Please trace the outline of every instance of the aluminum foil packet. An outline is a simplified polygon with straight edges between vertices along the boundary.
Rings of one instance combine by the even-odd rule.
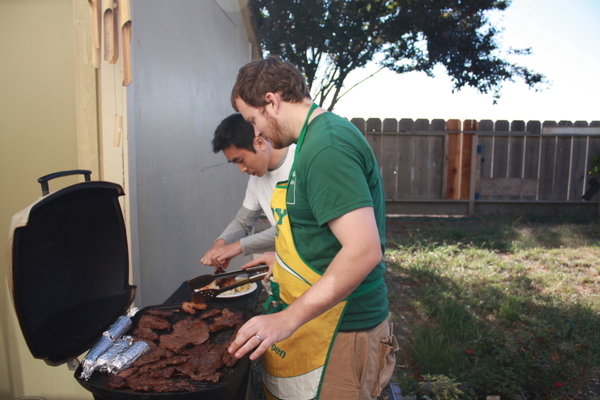
[[[114,358],[107,364],[106,368],[108,373],[116,374],[123,370],[128,368],[140,357],[145,354],[150,350],[150,346],[146,342],[142,341],[137,341],[127,349]]]
[[[118,339],[131,328],[132,324],[131,318],[140,310],[133,306],[127,313],[126,315],[120,317],[107,331],[103,332],[103,336],[97,341],[87,354],[82,362],[82,372],[80,376],[81,379],[88,380],[94,371],[99,368],[98,360],[100,356],[113,346]],[[102,365],[106,363],[104,360]]]
[[[135,306],[129,310],[127,314],[120,317],[107,331],[102,334],[109,337],[113,340],[117,340],[131,328],[132,322],[131,318],[139,311]]]
[[[124,337],[115,341],[113,345],[106,351],[101,355],[97,358],[95,370],[102,372],[106,372],[108,371],[107,367],[110,362],[120,354],[127,350],[133,344],[134,340],[131,336],[124,336]]]
[[[90,350],[82,362],[82,372],[80,378],[87,380],[90,378],[96,366],[96,362],[98,358],[114,344],[113,340],[107,336],[102,336]]]

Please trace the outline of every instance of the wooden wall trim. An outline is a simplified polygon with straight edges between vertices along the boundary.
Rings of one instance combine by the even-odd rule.
[[[92,19],[90,6],[86,0],[73,0],[73,18],[75,77],[75,96],[78,162],[78,168],[92,170],[92,179],[100,179],[99,129],[98,122],[98,106],[97,71],[92,62],[92,48],[94,44],[92,33]]]

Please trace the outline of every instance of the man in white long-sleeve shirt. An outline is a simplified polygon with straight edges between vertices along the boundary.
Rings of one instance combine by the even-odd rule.
[[[214,153],[222,151],[229,162],[235,163],[242,173],[246,173],[250,175],[244,200],[241,207],[235,217],[217,239],[201,260],[202,264],[218,267],[227,268],[231,259],[240,254],[246,255],[275,250],[275,221],[270,207],[271,197],[276,183],[287,180],[293,162],[295,145],[281,149],[274,149],[268,141],[262,137],[255,135],[253,126],[244,120],[241,114],[235,113],[224,119],[215,131],[212,143]],[[259,233],[251,234],[253,227],[264,211],[272,227]]]

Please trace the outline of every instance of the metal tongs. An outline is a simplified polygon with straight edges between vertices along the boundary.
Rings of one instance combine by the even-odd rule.
[[[188,284],[191,290],[195,290],[200,289],[208,285],[217,279],[227,278],[235,276],[246,273],[250,273],[263,271],[268,270],[268,266],[266,264],[262,264],[256,266],[224,273],[218,274],[212,274],[202,275],[188,280]]]
[[[204,303],[214,298],[221,293],[249,283],[255,282],[263,279],[267,275],[268,271],[253,276],[248,278],[242,279],[233,284],[221,288],[215,289],[207,289],[196,291],[191,293],[191,298],[193,303]],[[226,274],[218,274],[218,278],[219,277]],[[246,269],[241,271],[247,271]]]

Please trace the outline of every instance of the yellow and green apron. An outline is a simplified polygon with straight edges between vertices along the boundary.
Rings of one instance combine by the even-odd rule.
[[[347,299],[300,327],[291,337],[275,344],[263,355],[261,373],[267,399],[272,400],[306,400],[318,398],[329,354],[348,300]],[[277,222],[276,249],[276,260],[274,264],[271,284],[273,295],[266,303],[270,304],[275,299],[277,306],[270,312],[277,312],[290,305],[321,278],[321,273],[308,265],[303,259],[296,249],[287,209],[286,197],[289,181],[295,177],[295,169],[293,165],[288,181],[278,183],[272,196],[271,205]],[[313,104],[309,112],[297,143],[296,154],[298,154],[302,144],[310,116],[317,105]],[[364,294],[374,288],[374,284],[363,285],[359,286],[349,298]]]

